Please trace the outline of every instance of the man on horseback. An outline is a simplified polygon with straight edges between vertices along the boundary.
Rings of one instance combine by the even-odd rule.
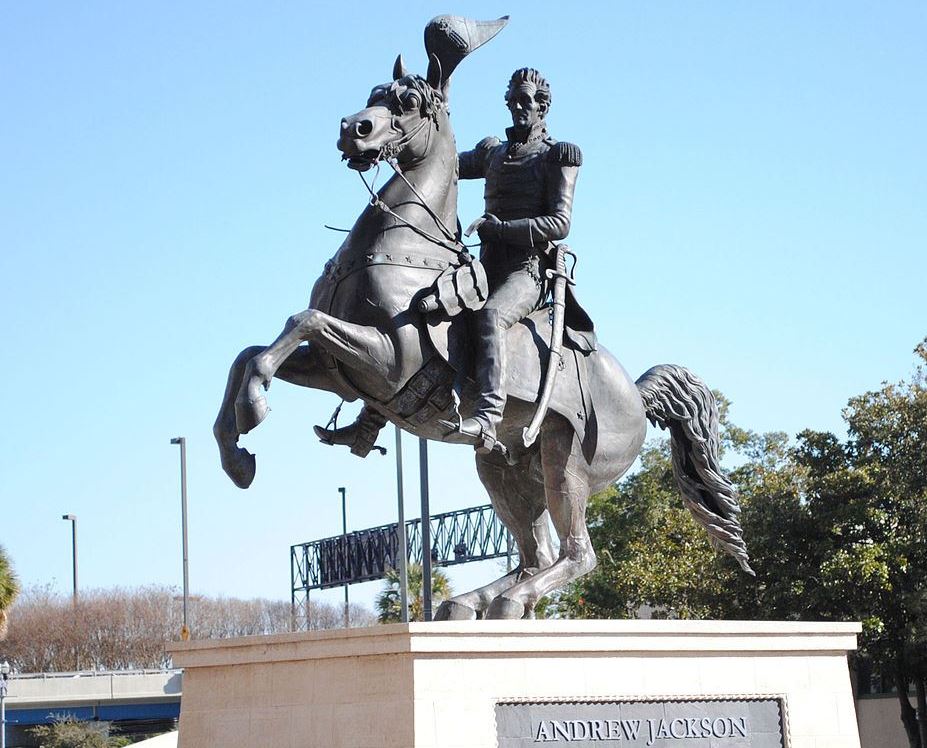
[[[459,153],[459,179],[485,179],[485,214],[474,222],[469,231],[477,230],[482,243],[480,258],[488,277],[489,295],[484,307],[474,313],[475,344],[475,374],[478,396],[473,415],[465,419],[445,438],[449,441],[473,444],[479,451],[491,451],[496,442],[496,428],[501,419],[506,400],[506,331],[542,305],[546,295],[544,272],[553,265],[550,255],[554,242],[566,238],[570,228],[574,190],[582,157],[579,146],[554,140],[547,134],[546,117],[551,101],[550,85],[536,69],[522,68],[512,74],[504,97],[514,125],[506,130],[507,141],[487,136],[473,150]],[[355,423],[341,429],[314,428],[323,443],[349,445],[354,454],[366,457],[386,419],[373,409],[365,406]]]
[[[518,544],[519,566],[493,582],[445,601],[435,617],[445,620],[530,618],[538,599],[595,568],[596,556],[584,520],[589,497],[613,484],[634,463],[646,436],[647,420],[671,433],[674,472],[683,502],[714,543],[750,572],[735,489],[719,467],[719,410],[709,387],[690,371],[670,363],[653,367],[634,382],[607,349],[596,345],[593,324],[572,296],[564,262],[568,249],[554,244],[569,232],[575,183],[582,158],[577,147],[550,139],[544,125],[551,98],[549,85],[535,69],[523,68],[512,74],[505,98],[513,119],[505,142],[485,138],[474,150],[458,155],[447,103],[450,77],[461,60],[499,33],[508,20],[478,21],[444,14],[426,25],[427,77],[410,74],[397,57],[391,82],[375,87],[363,109],[340,120],[338,147],[349,166],[361,173],[384,161],[397,172],[376,193],[365,180],[371,199],[311,290],[308,307],[292,315],[271,344],[246,347],[233,361],[213,430],[224,470],[238,487],[247,488],[255,478],[256,459],[238,440],[262,422],[269,410],[264,391],[274,378],[367,402],[356,424],[316,430],[324,442],[349,445],[354,454],[366,456],[387,419],[419,437],[473,444],[478,474],[496,511]],[[485,213],[472,225],[482,240],[481,263],[471,258],[456,231],[458,179],[485,179]],[[551,310],[542,307],[547,279],[551,280]],[[550,541],[549,522],[560,538],[559,553]],[[506,347],[514,359],[506,377]]]
[[[570,228],[574,190],[582,157],[578,146],[557,141],[547,135],[546,116],[552,99],[549,84],[535,68],[521,68],[511,75],[505,98],[514,125],[506,130],[507,141],[488,136],[475,149],[459,154],[459,179],[485,178],[485,215],[474,223],[482,243],[480,259],[486,269],[490,294],[484,307],[474,313],[476,337],[476,361],[475,374],[479,395],[473,415],[463,420],[448,440],[472,443],[481,451],[490,451],[496,442],[496,432],[506,401],[506,331],[543,304],[546,293],[543,272],[553,264],[550,254],[554,242],[566,238]]]

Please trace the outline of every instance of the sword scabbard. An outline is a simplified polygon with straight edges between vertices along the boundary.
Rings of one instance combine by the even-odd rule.
[[[565,255],[568,250],[567,245],[557,245],[556,252],[555,269],[548,271],[548,277],[553,279],[553,314],[548,364],[542,392],[535,415],[528,427],[523,429],[523,441],[526,448],[531,446],[535,441],[548,410],[555,382],[562,358],[562,343],[565,320],[565,294],[567,282],[573,283],[566,273],[565,264]]]

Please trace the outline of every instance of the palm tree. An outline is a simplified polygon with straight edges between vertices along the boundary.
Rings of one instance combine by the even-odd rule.
[[[378,614],[378,623],[393,623],[401,621],[401,604],[399,571],[395,569],[388,569],[385,576],[386,584],[384,589],[377,597],[375,604]],[[408,569],[408,579],[409,617],[410,621],[424,621],[424,605],[422,597],[423,587],[423,573],[421,564],[409,564]],[[432,567],[432,596],[435,604],[447,598],[452,594],[448,577],[439,567]]]
[[[12,605],[20,590],[19,582],[13,570],[11,562],[4,548],[0,545],[0,639],[5,638],[7,625],[7,612]]]

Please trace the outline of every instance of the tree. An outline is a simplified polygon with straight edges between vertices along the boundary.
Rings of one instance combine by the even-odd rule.
[[[863,621],[862,649],[896,686],[902,717],[911,748],[927,748],[927,449],[927,340],[914,349],[921,361],[910,380],[884,384],[882,388],[853,398],[844,412],[850,438],[843,446],[830,434],[804,434],[804,443],[814,449],[800,451],[799,458],[811,472],[809,503],[830,499],[827,513],[841,541],[821,568],[821,581],[833,602],[840,601]],[[917,708],[912,707],[907,691],[913,682]]]
[[[70,671],[77,668],[101,670],[163,667],[170,663],[164,644],[178,639],[182,621],[182,599],[172,587],[151,586],[132,589],[83,590],[75,610],[70,595],[62,595],[46,587],[27,588],[17,601],[16,614],[9,627],[9,636],[0,646],[0,660],[7,659],[20,672]],[[259,599],[215,598],[195,596],[190,599],[189,612],[192,638],[209,639],[287,632],[292,624],[290,602]],[[332,628],[342,625],[343,615],[340,607],[313,602],[310,611],[312,628]],[[352,624],[371,625],[375,620],[371,610],[352,605]]]
[[[378,595],[375,604],[379,623],[393,623],[401,621],[400,579],[398,569],[389,569],[386,574],[384,590]],[[408,577],[409,621],[424,621],[423,582],[423,572],[421,564],[410,564],[407,569]],[[435,605],[452,595],[450,584],[445,573],[439,567],[432,567],[432,595]]]
[[[18,580],[13,570],[11,562],[4,548],[0,545],[0,639],[5,638],[7,630],[8,612],[19,593],[20,589]]]

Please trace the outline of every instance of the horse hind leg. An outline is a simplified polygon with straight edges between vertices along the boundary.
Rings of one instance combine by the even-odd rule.
[[[436,612],[434,620],[464,620],[476,618],[484,613],[494,598],[521,579],[549,566],[555,558],[549,530],[549,519],[542,482],[532,476],[528,460],[512,467],[496,453],[476,456],[478,474],[488,493],[496,513],[513,536],[519,553],[519,563],[517,567],[492,583],[467,593],[455,596],[443,602]],[[533,614],[533,610],[526,612],[526,617]]]
[[[498,595],[488,608],[486,618],[524,618],[541,597],[592,570],[597,563],[586,525],[586,509],[589,493],[588,466],[582,454],[581,447],[571,426],[559,416],[550,416],[541,435],[540,447],[547,507],[560,540],[560,557],[551,565],[535,574],[524,578]]]

